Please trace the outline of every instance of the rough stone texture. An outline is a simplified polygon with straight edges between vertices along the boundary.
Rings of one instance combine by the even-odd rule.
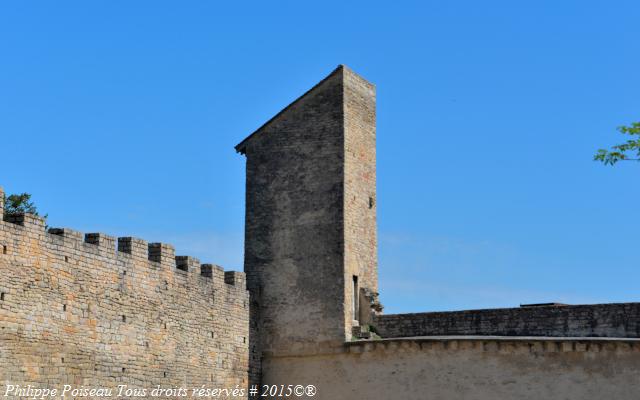
[[[324,352],[341,347],[345,340],[350,339],[354,316],[352,310],[353,276],[359,276],[361,286],[369,285],[377,289],[377,255],[375,212],[375,88],[345,67],[341,66],[236,147],[247,159],[245,251],[245,270],[252,299],[252,365],[256,365],[254,378],[258,379],[259,357]]]
[[[317,394],[313,399],[324,400],[347,399],[435,399],[458,400],[598,400],[602,399],[635,400],[640,392],[640,343],[631,339],[625,341],[603,340],[597,341],[560,339],[551,341],[533,338],[520,340],[486,339],[428,339],[357,342],[348,346],[348,352],[330,355],[265,359],[264,380],[285,384],[312,383],[317,386]]]
[[[7,222],[0,222],[0,322],[0,383],[43,387],[65,384],[116,388],[119,383],[141,388],[181,386],[198,387],[246,387],[248,378],[248,293],[245,288],[243,274],[234,272],[228,280],[221,269],[209,269],[209,277],[201,276],[199,262],[191,257],[177,258],[185,270],[177,269],[173,246],[162,244],[149,244],[136,238],[119,238],[117,252],[114,238],[100,233],[83,234],[69,229],[52,229],[46,234],[42,219],[28,215],[6,216]]]
[[[524,336],[579,337],[603,337],[640,338],[640,303],[530,307],[460,311],[456,312],[440,312],[386,315],[376,316],[373,323],[378,334],[384,338],[441,335],[479,335]]]
[[[242,151],[247,157],[246,180],[245,272],[247,276],[247,286],[251,294],[252,333],[250,337],[252,383],[260,379],[258,363],[263,353],[284,353],[344,342],[343,325],[342,225],[341,220],[343,205],[343,151],[342,123],[343,117],[341,74],[334,74],[320,83],[317,87],[287,108],[242,144]]]
[[[344,142],[345,176],[344,189],[344,239],[345,279],[348,284],[344,286],[347,311],[345,315],[345,337],[350,338],[353,320],[360,319],[358,315],[353,315],[353,276],[357,276],[359,288],[366,288],[374,292],[378,292],[377,249],[376,192],[376,95],[374,86],[352,71],[345,69],[344,76],[344,105],[345,111],[344,120],[345,128]],[[358,308],[361,302],[357,298]]]

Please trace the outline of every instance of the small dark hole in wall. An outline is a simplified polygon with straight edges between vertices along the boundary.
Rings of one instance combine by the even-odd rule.
[[[4,245],[2,247],[2,253],[6,255],[7,253],[7,247],[8,246]]]
[[[122,321],[125,322],[126,322],[126,316],[124,315],[122,315]]]
[[[69,262],[69,257],[67,256],[64,257],[65,262]]]
[[[123,373],[127,370],[126,369],[125,367],[122,367],[122,371]]]
[[[210,332],[211,338],[214,338],[214,332],[212,331]]]
[[[164,372],[163,375],[166,379],[167,376],[167,372]]]
[[[127,275],[127,271],[123,271],[123,275]]]
[[[164,323],[164,329],[167,329],[167,325],[168,324]]]
[[[61,358],[61,363],[64,363],[65,361],[65,359],[63,358]]]
[[[3,292],[1,293],[0,294],[0,300],[4,301],[5,297],[5,293]]]
[[[65,303],[63,306],[63,311],[66,311],[67,310],[67,306]]]
[[[375,201],[373,197],[369,197],[369,209],[372,209],[375,204]]]
[[[246,343],[246,337],[243,337],[243,343]]]

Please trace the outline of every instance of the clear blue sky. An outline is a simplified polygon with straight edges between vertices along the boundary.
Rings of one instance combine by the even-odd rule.
[[[9,192],[31,192],[41,210],[50,213],[49,225],[173,243],[179,252],[234,269],[242,269],[244,158],[234,152],[233,146],[342,62],[378,85],[378,197],[381,295],[388,312],[400,312],[514,306],[521,303],[556,301],[579,303],[639,301],[640,263],[638,252],[640,214],[634,205],[640,196],[640,163],[605,167],[592,161],[594,151],[622,140],[614,127],[639,119],[640,7],[636,1],[597,2],[583,1],[432,1],[420,3],[382,2],[266,2],[152,1],[1,2],[0,7],[0,184]]]

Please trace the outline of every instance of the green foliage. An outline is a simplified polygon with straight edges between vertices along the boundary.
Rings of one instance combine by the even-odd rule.
[[[40,215],[37,210],[37,208],[31,200],[31,194],[25,193],[20,194],[13,194],[8,196],[4,195],[5,214],[12,215],[23,213],[29,213],[38,216]],[[42,217],[46,219],[48,215],[45,215]]]
[[[613,165],[619,161],[640,161],[640,122],[635,122],[628,126],[622,126],[618,128],[618,132],[634,137],[622,144],[614,146],[609,150],[603,149],[599,149],[595,155],[593,160],[602,162],[606,165]]]

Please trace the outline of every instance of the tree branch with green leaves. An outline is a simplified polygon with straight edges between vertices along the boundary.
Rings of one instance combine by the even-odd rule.
[[[31,200],[31,194],[27,193],[22,193],[20,194],[12,194],[8,196],[4,195],[4,203],[5,207],[4,210],[5,214],[10,215],[25,213],[34,214],[32,215],[40,216],[35,205]],[[45,219],[49,216],[44,214],[43,218]]]
[[[633,138],[620,145],[612,146],[610,150],[603,149],[599,149],[595,155],[593,160],[602,162],[606,165],[613,165],[620,161],[640,161],[640,122],[635,122],[628,126],[622,126],[618,128],[618,131],[623,134],[631,136]]]

